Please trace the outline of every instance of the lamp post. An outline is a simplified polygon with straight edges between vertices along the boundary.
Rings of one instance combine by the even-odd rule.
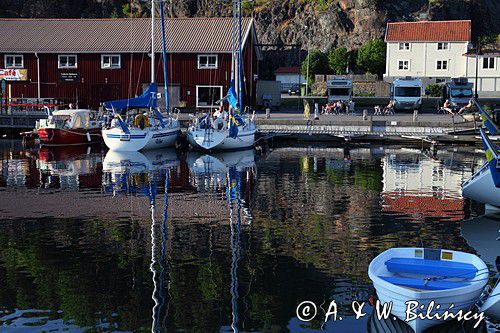
[[[480,42],[479,40],[477,41],[476,52],[475,71],[475,94],[474,96],[477,101],[478,97],[478,66],[480,50]]]
[[[308,40],[307,55],[307,59],[306,76],[306,92],[305,90],[306,95],[308,94],[308,90],[309,72],[309,68],[310,56],[309,58],[310,52],[310,40]],[[308,31],[307,34],[309,36],[308,26],[305,26],[306,32],[307,30]]]

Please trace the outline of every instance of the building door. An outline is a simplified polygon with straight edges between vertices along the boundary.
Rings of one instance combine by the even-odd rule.
[[[174,85],[176,84],[172,85],[169,85],[169,91],[170,101],[171,107],[179,107],[180,105],[180,85]],[[157,101],[157,105],[162,109],[166,108],[165,107],[165,100],[164,102],[165,90],[164,85],[159,85],[157,86],[157,90],[160,95]],[[141,85],[143,86],[143,91],[149,87],[149,83]]]

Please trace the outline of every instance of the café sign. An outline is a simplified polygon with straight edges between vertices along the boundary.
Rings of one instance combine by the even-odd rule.
[[[0,69],[0,80],[13,81],[27,81],[27,69]]]

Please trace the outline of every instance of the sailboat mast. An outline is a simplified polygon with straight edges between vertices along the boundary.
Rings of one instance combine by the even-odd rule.
[[[151,3],[151,83],[155,83],[155,54],[154,46],[155,18],[155,13],[154,0],[152,0]]]
[[[168,74],[167,61],[166,42],[165,25],[164,10],[164,4],[163,0],[160,0],[160,17],[161,21],[162,43],[163,66],[164,82],[164,91],[165,105],[167,113],[170,113],[170,106],[168,84]]]
[[[240,113],[241,115],[243,112],[243,98],[242,94],[243,90],[243,86],[242,81],[243,83],[242,66],[242,4],[241,0],[238,0],[238,98]]]

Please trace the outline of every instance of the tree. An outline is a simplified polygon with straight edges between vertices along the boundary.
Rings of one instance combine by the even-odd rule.
[[[307,72],[310,76],[305,78],[311,86],[314,80],[314,75],[319,74],[326,74],[328,71],[328,58],[326,54],[318,50],[312,49],[314,50],[310,50],[309,54],[302,63],[301,67],[301,71],[303,75],[307,76]]]
[[[386,54],[386,45],[384,41],[380,39],[375,39],[370,41],[360,48],[358,52],[357,63],[358,67],[363,69],[370,73],[379,75],[383,74],[385,70]]]
[[[328,63],[330,71],[334,74],[338,75],[345,74],[348,65],[349,57],[349,53],[345,47],[339,47],[341,48],[332,49],[328,54]]]

